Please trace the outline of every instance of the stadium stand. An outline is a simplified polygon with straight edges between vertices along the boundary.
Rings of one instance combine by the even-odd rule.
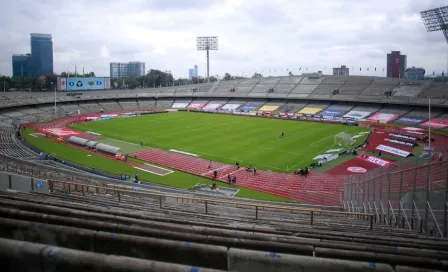
[[[158,99],[155,104],[155,108],[159,110],[171,108],[171,107],[174,102],[173,100],[165,99]]]
[[[345,82],[343,86],[341,86],[340,91],[340,92],[336,95],[337,99],[344,99],[351,100],[358,96],[360,94],[372,83],[373,79],[372,77],[354,76],[349,76]]]
[[[268,96],[278,97],[281,96],[287,96],[297,85],[302,79],[302,77],[299,77],[294,76],[290,77],[280,77],[278,83],[274,88],[274,92],[269,94]]]
[[[254,87],[249,95],[250,96],[258,96],[261,94],[271,93],[275,91],[275,86],[278,84],[279,80],[278,78],[260,78],[256,86]],[[241,86],[241,81],[240,84]]]
[[[309,103],[307,103],[289,102],[283,106],[280,109],[279,107],[279,112],[286,112],[295,113],[299,111]]]
[[[418,96],[418,97],[423,98],[437,98],[448,99],[448,83],[446,82],[429,82],[429,84],[424,87],[422,91]]]
[[[249,79],[247,80],[240,81],[237,83],[239,84],[234,87],[233,86],[234,90],[235,91],[229,90],[230,92],[245,93],[251,93],[257,85],[259,81],[259,79]],[[262,89],[261,85],[259,89]]]
[[[101,106],[99,106],[97,102],[87,102],[83,103],[79,103],[80,108],[85,109],[81,112],[86,113],[93,113],[100,112],[101,110]]]
[[[140,110],[154,110],[155,108],[155,100],[150,98],[139,98],[137,101]]]
[[[393,89],[392,90],[392,95],[397,97],[401,96],[406,97],[417,97],[422,91],[424,87],[429,82],[413,81],[402,81]]]
[[[119,103],[122,109],[125,110],[138,110],[139,108],[137,101],[134,99],[130,100],[120,100]]]
[[[360,94],[357,98],[364,99],[370,99],[378,97],[382,97],[386,92],[390,91],[395,88],[398,84],[399,80],[391,78],[384,78],[374,77],[373,80],[370,85],[365,88]]]
[[[305,98],[309,96],[323,80],[323,78],[318,78],[314,79],[314,78],[303,77],[301,81],[299,83],[291,92],[288,96],[288,97],[295,98]]]
[[[11,125],[1,125],[0,123],[0,154],[13,157],[16,158],[23,158],[27,159],[34,158],[35,156],[27,151],[22,149],[22,147],[18,144],[17,143],[13,135],[16,133],[16,129]]]
[[[339,102],[335,102],[337,103],[334,103],[325,110],[334,111],[341,111],[341,113],[344,113],[350,111],[354,106],[354,104]]]
[[[321,82],[308,97],[311,98],[322,98],[327,99],[333,96],[333,91],[336,90],[340,90],[342,86],[347,79],[346,77],[330,76],[325,76],[325,77]]]
[[[123,109],[119,103],[115,101],[100,101],[102,102],[97,102],[104,111],[113,112],[123,110]]]
[[[230,80],[226,81],[222,80],[223,81],[219,81],[219,83],[214,90],[215,93],[226,93],[231,92],[232,89],[235,90],[238,84],[238,81],[236,80]]]

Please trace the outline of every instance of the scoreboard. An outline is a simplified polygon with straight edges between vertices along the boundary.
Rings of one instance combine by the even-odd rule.
[[[110,78],[102,77],[57,77],[57,89],[60,91],[76,91],[95,90],[99,90],[110,89]]]

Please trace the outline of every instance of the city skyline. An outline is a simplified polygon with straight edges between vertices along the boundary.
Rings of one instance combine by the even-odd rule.
[[[12,76],[38,76],[52,74],[54,73],[53,64],[53,49],[52,38],[51,34],[34,33],[30,33],[30,53],[14,54],[12,56]]]
[[[427,33],[420,16],[419,11],[444,5],[445,1],[433,1],[399,0],[392,2],[367,0],[358,2],[337,0],[330,2],[317,0],[307,4],[307,9],[302,9],[305,2],[281,0],[274,5],[268,1],[217,0],[198,5],[186,0],[167,3],[138,1],[132,6],[113,0],[106,6],[102,2],[94,3],[83,0],[64,3],[53,1],[42,3],[24,0],[20,4],[13,1],[4,4],[5,8],[14,12],[5,14],[0,20],[0,32],[3,38],[0,56],[0,74],[12,75],[11,58],[12,54],[29,52],[27,37],[21,33],[39,32],[52,34],[54,47],[54,72],[73,71],[75,62],[100,76],[109,76],[110,62],[125,62],[129,60],[139,60],[152,65],[146,69],[172,70],[174,77],[188,77],[188,68],[192,62],[205,68],[205,55],[195,50],[195,37],[213,34],[220,37],[220,49],[211,56],[211,73],[222,75],[227,72],[235,75],[259,73],[263,71],[264,76],[273,75],[287,75],[287,69],[298,75],[307,67],[308,72],[321,70],[325,74],[332,74],[332,67],[339,67],[342,63],[354,69],[351,74],[357,75],[361,66],[363,75],[386,76],[387,65],[384,55],[393,50],[399,50],[409,55],[408,66],[424,67],[428,73],[446,71],[447,46],[442,33]],[[75,22],[89,21],[90,28]],[[23,20],[12,19],[23,14]],[[49,12],[55,12],[54,16],[44,16]],[[200,29],[196,28],[198,24],[205,25]],[[115,20],[118,15],[124,20]],[[121,37],[116,40],[109,37]],[[280,43],[282,50],[278,50]]]

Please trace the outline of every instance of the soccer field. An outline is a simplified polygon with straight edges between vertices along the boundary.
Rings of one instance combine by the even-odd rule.
[[[368,128],[330,124],[237,116],[186,112],[173,112],[164,114],[153,114],[130,118],[122,118],[71,125],[75,129],[100,133],[104,137],[136,144],[143,142],[145,146],[159,148],[168,150],[173,149],[196,154],[203,158],[233,164],[238,161],[243,166],[253,165],[260,169],[276,171],[291,171],[301,167],[307,166],[312,162],[312,158],[332,148],[337,148],[334,144],[334,136],[342,131],[354,135],[364,131],[369,131]],[[363,141],[365,136],[356,139],[357,143]],[[126,153],[126,143],[121,149]],[[280,132],[284,132],[284,137],[280,136]]]

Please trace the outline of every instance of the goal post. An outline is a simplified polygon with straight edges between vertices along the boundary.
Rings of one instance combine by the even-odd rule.
[[[355,142],[355,141],[350,134],[343,132],[341,132],[334,136],[334,144],[337,145],[344,146],[346,147],[354,144]]]

